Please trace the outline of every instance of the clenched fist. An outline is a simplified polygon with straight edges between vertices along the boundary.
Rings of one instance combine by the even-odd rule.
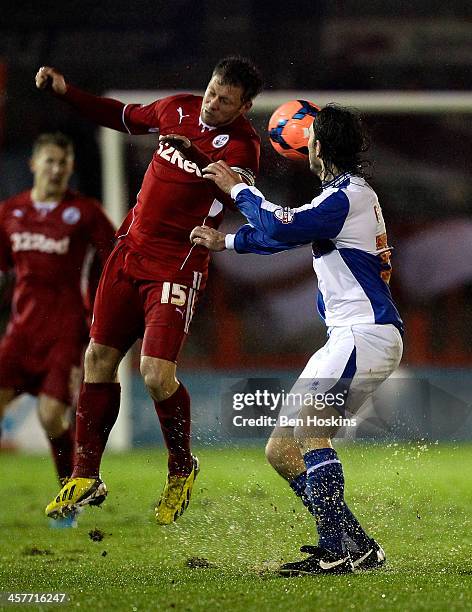
[[[50,87],[53,92],[59,95],[65,94],[67,90],[67,85],[63,75],[53,67],[44,66],[38,69],[35,79],[36,87],[41,90],[44,90]]]

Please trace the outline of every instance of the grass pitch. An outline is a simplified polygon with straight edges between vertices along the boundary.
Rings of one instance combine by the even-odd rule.
[[[274,571],[280,562],[299,558],[298,549],[301,544],[316,543],[314,522],[284,482],[266,465],[262,448],[201,448],[198,453],[202,467],[189,509],[177,523],[164,528],[153,523],[153,507],[165,479],[165,456],[162,449],[118,455],[106,454],[101,468],[110,493],[102,509],[89,508],[81,515],[78,529],[52,530],[41,512],[57,490],[50,458],[6,453],[0,457],[2,477],[0,483],[0,591],[30,592],[66,592],[71,597],[68,604],[49,606],[4,605],[2,609],[173,610],[179,611],[219,610],[239,611],[388,610],[472,610],[471,516],[472,512],[472,445],[430,445],[422,444],[375,446],[340,446],[338,450],[344,465],[348,503],[370,533],[378,539],[387,551],[388,563],[385,569],[348,576],[281,578]]]

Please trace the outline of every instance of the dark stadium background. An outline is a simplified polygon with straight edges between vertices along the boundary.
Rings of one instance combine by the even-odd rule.
[[[68,107],[35,90],[33,79],[37,68],[42,64],[58,66],[73,83],[99,94],[113,89],[202,90],[218,57],[237,52],[255,58],[265,78],[266,90],[392,91],[470,91],[472,55],[471,4],[460,0],[386,3],[381,0],[306,3],[205,0],[164,2],[92,2],[88,0],[61,5],[48,1],[12,3],[2,8],[0,24],[0,89],[3,93],[0,121],[0,200],[30,185],[26,162],[31,142],[40,131],[61,129],[73,137],[77,150],[76,186],[89,195],[101,196],[100,156],[95,126],[77,117]],[[470,166],[472,155],[470,114],[403,114],[375,114],[366,118],[372,133],[373,184],[378,192],[389,227],[389,242],[395,246],[392,287],[406,323],[404,368],[419,373],[454,374],[453,389],[461,382],[461,395],[468,394],[469,369],[472,364],[472,265],[467,248],[472,243]],[[298,299],[313,299],[314,284],[308,250],[303,262],[285,268],[281,258],[264,263],[262,277],[236,276],[228,257],[215,261],[211,280],[182,359],[183,373],[205,385],[205,377],[233,375],[242,369],[269,375],[282,371],[297,374],[309,355],[322,343],[325,335],[311,304],[301,313]],[[264,140],[260,187],[292,205],[310,200],[317,184],[304,167],[284,163]],[[132,205],[150,151],[135,143],[127,148],[129,198]],[[268,115],[256,115],[253,120],[263,135]],[[237,217],[228,215],[229,226],[238,225]]]

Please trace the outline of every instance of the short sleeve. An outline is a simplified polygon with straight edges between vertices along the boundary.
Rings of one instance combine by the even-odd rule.
[[[123,110],[123,123],[128,132],[131,134],[141,135],[158,131],[160,122],[159,117],[163,100],[158,100],[146,105],[132,104],[127,104]]]

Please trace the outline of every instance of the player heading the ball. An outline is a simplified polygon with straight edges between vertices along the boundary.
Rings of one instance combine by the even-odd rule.
[[[117,417],[120,403],[120,386],[117,376],[118,364],[137,338],[143,338],[140,370],[153,401],[169,453],[167,482],[156,510],[157,523],[167,524],[176,520],[187,506],[199,467],[190,447],[190,397],[182,383],[177,379],[176,364],[189,330],[195,308],[207,281],[209,256],[207,249],[189,245],[189,233],[196,224],[217,228],[223,219],[224,205],[233,203],[219,188],[203,178],[202,167],[222,159],[237,172],[239,179],[252,185],[259,166],[260,139],[245,116],[262,85],[258,70],[248,58],[234,56],[221,59],[213,70],[203,97],[184,93],[157,100],[148,105],[130,104],[89,94],[68,83],[59,71],[51,67],[41,67],[35,77],[38,89],[49,89],[82,115],[99,124],[129,134],[159,133],[155,151],[143,179],[136,203],[118,231],[118,243],[107,264],[98,289],[90,342],[85,359],[85,381],[79,398],[76,459],[72,479],[48,505],[46,514],[58,517],[81,505],[102,503],[107,490],[99,475],[100,462],[111,429]]]

